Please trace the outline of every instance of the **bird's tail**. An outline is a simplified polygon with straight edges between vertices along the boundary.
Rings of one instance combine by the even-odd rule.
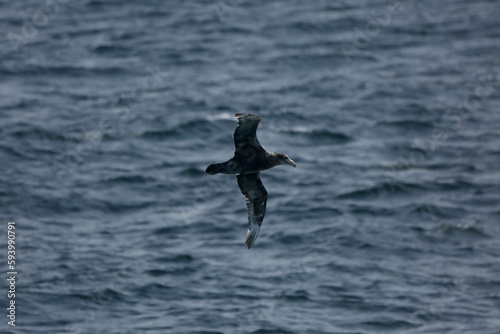
[[[248,229],[245,242],[249,250],[252,247],[257,238],[260,231],[260,225],[255,224],[251,224]]]
[[[210,175],[215,175],[215,174],[223,172],[225,169],[225,167],[223,163],[218,163],[216,164],[211,164],[206,168],[205,172]]]

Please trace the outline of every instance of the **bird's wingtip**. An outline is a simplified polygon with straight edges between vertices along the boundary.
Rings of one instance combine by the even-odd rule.
[[[251,113],[237,113],[233,116],[239,119],[242,118],[251,120],[252,119],[256,120],[261,121],[261,119],[257,114]]]
[[[253,225],[251,229],[248,229],[245,242],[248,248],[248,250],[250,250],[256,240],[260,230],[260,226],[256,225]]]

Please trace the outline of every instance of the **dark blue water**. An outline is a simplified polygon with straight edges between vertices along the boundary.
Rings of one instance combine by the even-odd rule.
[[[468,333],[495,334],[500,332],[500,79],[500,4],[496,1],[263,1],[77,1],[61,0],[58,4],[41,1],[0,1],[0,237],[2,278],[0,333],[353,333]],[[266,150],[286,153],[299,164],[296,169],[284,165],[260,174],[269,194],[267,213],[260,234],[251,252],[244,245],[247,223],[246,205],[233,175],[206,176],[205,166],[232,157],[236,112],[255,112],[263,118],[257,135]],[[7,221],[16,221],[17,283],[15,329],[7,324]]]

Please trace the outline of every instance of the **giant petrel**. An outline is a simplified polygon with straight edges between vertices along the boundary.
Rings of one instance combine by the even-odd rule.
[[[267,198],[268,194],[260,179],[260,171],[266,170],[282,164],[287,164],[297,167],[297,164],[285,154],[266,151],[259,143],[256,136],[256,131],[261,119],[257,114],[243,114],[239,113],[234,116],[238,118],[238,125],[234,133],[235,152],[233,158],[224,163],[210,164],[205,171],[207,174],[212,175],[219,173],[230,174],[235,174],[240,189],[245,198],[248,211],[248,222],[249,224],[245,242],[249,250],[252,247],[259,233],[262,222],[265,214]]]

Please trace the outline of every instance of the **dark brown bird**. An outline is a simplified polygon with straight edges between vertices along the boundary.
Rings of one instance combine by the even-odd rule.
[[[239,122],[234,134],[235,152],[233,158],[223,163],[212,164],[207,167],[205,172],[210,175],[214,175],[219,173],[228,174],[235,174],[241,191],[245,198],[248,210],[248,222],[249,224],[245,242],[249,250],[252,247],[259,233],[261,225],[265,215],[267,199],[268,194],[260,179],[260,171],[272,168],[279,165],[287,164],[297,167],[297,164],[285,154],[269,152],[262,148],[256,137],[256,131],[261,119],[257,114],[235,114]]]

